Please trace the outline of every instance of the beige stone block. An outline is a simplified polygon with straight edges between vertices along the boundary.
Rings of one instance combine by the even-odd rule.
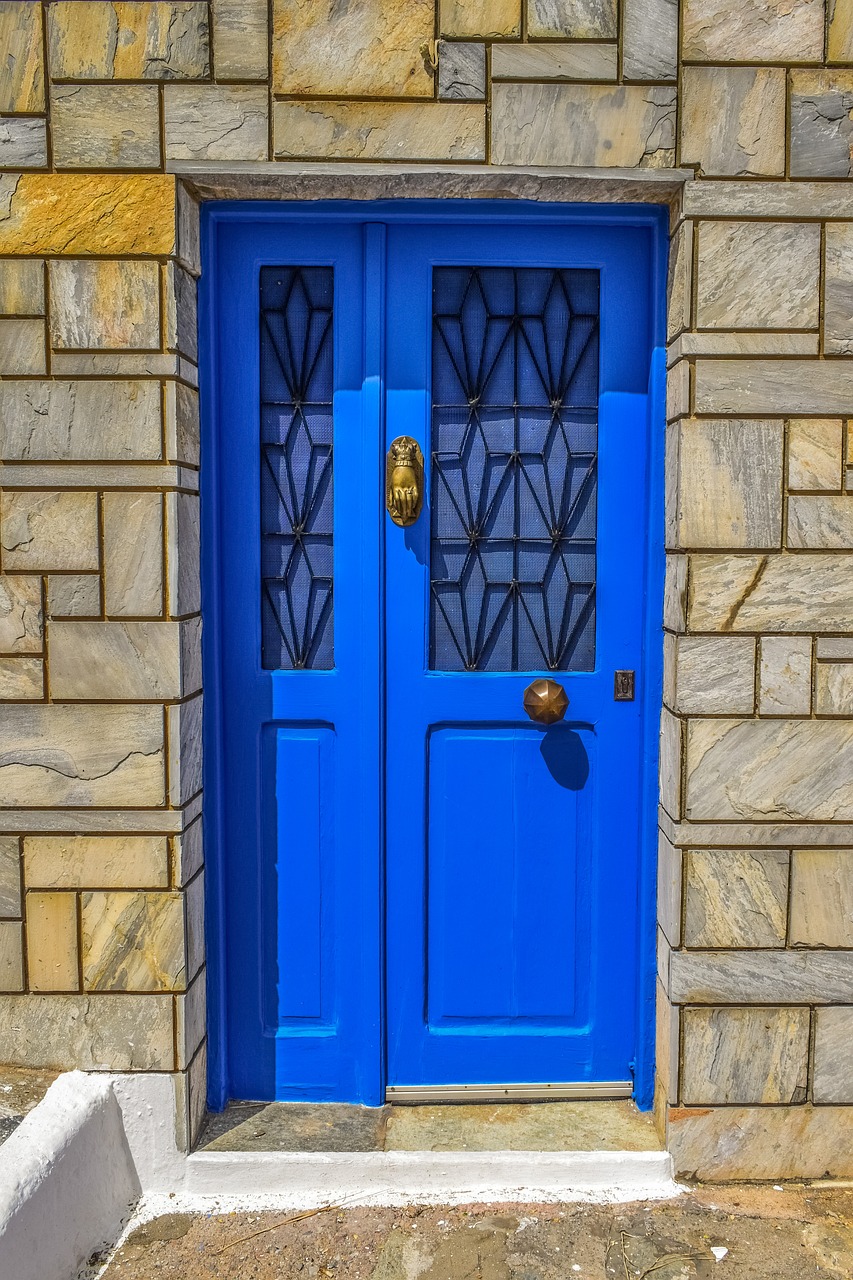
[[[853,712],[853,663],[819,663],[816,670],[815,701],[815,709],[818,715],[839,716],[850,716]]]
[[[673,1101],[677,1098],[679,1066],[679,1032],[680,1010],[671,1004],[661,983],[656,983],[656,1025],[655,1038],[656,1060],[656,1084],[663,1090],[666,1101]]]
[[[672,947],[679,947],[681,939],[682,859],[682,852],[667,839],[663,832],[658,831],[658,865],[657,888],[658,920],[659,927]]]
[[[84,80],[88,78],[128,80],[201,78],[209,74],[207,5],[198,0],[171,2],[164,0],[117,0],[113,4],[99,0],[61,0],[49,6],[48,25],[50,67],[54,79]]]
[[[819,61],[823,58],[824,8],[822,0],[685,0],[682,57],[689,61],[726,62],[800,62]]]
[[[842,481],[843,423],[840,419],[794,419],[788,425],[788,491],[840,490]]]
[[[36,259],[21,259],[7,258],[0,261],[0,315],[25,316],[39,316],[44,314],[44,263]]]
[[[772,360],[700,360],[695,365],[697,412],[707,414],[759,414],[791,416],[832,416],[848,413],[853,395],[853,365],[843,361],[832,362],[798,359]]]
[[[21,3],[17,0],[6,0],[0,7],[0,47],[3,51],[3,75],[0,81],[0,112],[42,112],[45,106],[42,25],[42,5],[37,3]]]
[[[43,642],[42,584],[40,577],[22,576],[7,574],[0,578],[0,653],[41,653]]]
[[[780,820],[853,821],[853,722],[838,721],[709,719],[688,721],[686,747],[686,817],[689,821]]]
[[[493,163],[512,165],[549,165],[595,167],[665,167],[674,161],[676,96],[674,88],[658,86],[618,86],[518,83],[497,83],[493,86],[491,128]]]
[[[687,361],[683,360],[671,366],[667,371],[666,390],[666,421],[671,422],[677,418],[688,415],[690,411],[690,396],[691,384],[690,367]]]
[[[83,986],[86,991],[145,991],[184,990],[186,974],[184,952],[184,905],[181,893],[117,892],[83,892],[81,899],[81,955]]]
[[[832,70],[791,71],[790,120],[790,173],[792,177],[849,178],[853,172],[853,155],[850,150],[853,133],[853,72]]]
[[[772,849],[694,849],[686,853],[684,945],[696,948],[784,947],[786,938],[789,869],[789,851]]]
[[[812,496],[790,495],[788,506],[787,545],[792,548],[831,549],[853,549],[853,494]]]
[[[667,311],[668,337],[671,339],[691,325],[691,298],[693,263],[693,223],[682,223],[671,240],[668,268],[667,299],[668,303]]]
[[[816,656],[819,662],[836,660],[845,661],[853,661],[853,637],[819,637],[816,642]]]
[[[21,917],[21,863],[19,841],[16,836],[2,835],[0,839],[0,918]]]
[[[103,85],[60,85],[51,88],[51,120],[54,162],[57,168],[124,168],[141,169],[158,167],[161,162],[158,90],[153,86]]]
[[[853,1171],[853,1108],[797,1106],[793,1107],[683,1108],[670,1110],[667,1134],[667,1148],[673,1156],[675,1174],[713,1182],[753,1180],[774,1182],[794,1178],[848,1177]]]
[[[13,1066],[112,1071],[167,1071],[174,1069],[174,1043],[172,997],[167,995],[59,995],[41,996],[28,994],[0,1000],[0,1038],[8,1064]]]
[[[3,807],[102,806],[156,807],[164,804],[164,732],[162,707],[154,706],[81,706],[8,704],[0,721],[0,791]]]
[[[777,329],[818,327],[820,282],[820,227],[815,224],[778,223],[702,222],[698,234],[697,321],[701,328]]]
[[[52,341],[54,348],[157,348],[160,344],[159,311],[160,307],[159,268],[156,262],[141,260],[91,260],[67,259],[49,263],[51,312],[50,323]]]
[[[668,630],[679,633],[686,629],[687,581],[688,557],[683,555],[669,554],[666,558],[664,602],[664,625]]]
[[[195,278],[178,265],[172,262],[166,270],[165,323],[165,343],[168,349],[180,351],[196,364],[198,361],[197,288]]]
[[[206,975],[203,969],[189,987],[185,995],[176,996],[177,1063],[180,1070],[186,1069],[196,1054],[205,1037],[206,1029]]]
[[[532,38],[564,36],[576,39],[615,39],[618,33],[616,0],[526,0],[528,35]]]
[[[200,203],[184,184],[178,184],[176,192],[177,242],[177,255],[180,262],[196,276],[201,274],[200,215]]]
[[[169,706],[167,712],[169,731],[169,790],[170,802],[176,807],[181,807],[201,791],[202,781],[202,697],[195,697],[186,702]]]
[[[363,0],[357,5],[340,6],[333,0],[273,0],[273,27],[272,92],[284,94],[344,96],[433,97],[433,80],[421,48],[435,36],[435,0]],[[478,10],[479,4],[459,5],[460,10]]]
[[[853,947],[853,851],[833,849],[796,849],[792,856],[790,943],[795,946],[828,947]]]
[[[201,85],[197,86],[167,86],[164,91],[164,125],[166,158],[178,160],[231,160],[260,161],[268,159],[268,94],[265,86],[241,85]]]
[[[730,1005],[775,1004],[781,1005],[853,1003],[853,953],[846,951],[762,950],[682,951],[672,953],[670,975],[670,998],[678,1004]]]
[[[103,500],[104,522],[104,563],[105,609],[108,616],[135,616],[160,615],[163,608],[164,567],[163,562],[163,504],[161,496],[155,493],[106,493]]]
[[[94,460],[130,459],[135,460],[158,459],[162,448],[160,389],[154,381],[131,380],[115,381],[26,380],[3,382],[0,386],[0,445],[4,459],[18,461],[89,459]]]
[[[36,492],[7,490],[0,494],[0,540],[2,544],[4,568],[8,570],[85,570],[98,568],[97,496],[92,492]]]
[[[810,636],[762,636],[760,643],[759,695],[759,714],[765,716],[808,715],[811,709],[811,691],[812,641]]]
[[[829,354],[853,355],[853,222],[827,223],[825,230],[826,239],[825,260],[825,316],[824,321],[825,349]]]
[[[609,43],[585,42],[553,42],[539,44],[496,44],[492,46],[492,79],[525,80],[576,80],[585,82],[614,81],[618,78],[617,46]]]
[[[624,76],[631,80],[676,80],[678,65],[678,37],[679,11],[678,0],[623,0],[622,58]]]
[[[51,696],[61,700],[82,700],[103,699],[117,701],[171,700],[182,696],[181,628],[183,624],[159,621],[76,621],[51,622],[49,630]]]
[[[775,219],[790,217],[800,220],[812,218],[849,218],[851,214],[850,184],[843,181],[777,181],[756,184],[748,181],[720,181],[713,183],[689,183],[684,187],[683,212],[684,217],[731,217],[746,218],[766,216]]]
[[[40,658],[16,657],[0,657],[0,701],[42,700],[45,696],[44,683],[44,664]]]
[[[685,1105],[776,1104],[798,1103],[805,1100],[807,1081],[810,1011],[802,1008],[708,1008],[682,1010],[683,1045],[682,1096]]]
[[[94,574],[77,575],[69,574],[52,576],[47,579],[47,601],[48,613],[51,618],[74,617],[101,617],[101,581],[99,576]]]
[[[47,151],[46,122],[44,118],[17,116],[0,117],[0,169],[18,169],[47,167]]]
[[[0,992],[15,992],[23,990],[23,965],[22,926],[18,922],[2,921],[0,925]],[[0,31],[2,31],[2,22],[0,22]]]
[[[755,640],[747,637],[685,636],[677,639],[677,661],[675,711],[683,715],[752,714],[755,700]]]
[[[175,882],[179,887],[183,887],[194,878],[204,862],[202,819],[198,818],[187,827],[184,831],[173,838],[173,861]]]
[[[439,0],[439,26],[442,35],[476,37],[508,37],[519,36],[521,31],[521,10],[522,0]]]
[[[204,873],[200,872],[188,886],[186,890],[187,967],[188,979],[192,981],[204,962],[205,947],[204,924]]]
[[[24,838],[23,851],[24,880],[28,888],[78,889],[108,889],[123,888],[152,889],[168,887],[168,852],[166,836],[133,836],[117,834],[109,836],[86,835],[28,836]]]
[[[699,166],[707,175],[783,176],[785,172],[786,82],[784,68],[685,66],[682,71],[681,118],[681,163]]]
[[[266,80],[268,76],[268,0],[212,0],[211,10],[213,46],[216,72],[219,77],[232,80]]]
[[[172,615],[186,615],[196,613],[200,610],[200,555],[199,500],[197,496],[184,493],[170,493],[166,499],[167,521],[169,610]]]
[[[688,420],[680,424],[678,483],[678,544],[682,547],[748,548],[779,547],[781,540],[782,474],[784,434],[782,421],[758,420]]]
[[[485,106],[462,102],[432,103],[427,104],[318,101],[277,101],[273,108],[275,155],[281,159],[307,157],[376,160],[483,160],[485,156]]]
[[[179,382],[171,381],[165,386],[166,457],[170,460],[198,465],[200,452],[199,392]]]
[[[8,214],[0,219],[0,254],[32,255],[49,254],[71,255],[94,254],[134,255],[139,254],[171,254],[175,241],[175,179],[172,175],[62,174],[22,174],[5,192],[0,178],[0,204],[8,202]]]
[[[28,892],[25,899],[28,977],[29,988],[34,991],[75,991],[79,989],[77,915],[77,899],[74,893],[48,892]]]
[[[853,1042],[853,1007],[822,1008],[816,1011],[815,1026],[813,1095],[815,1104],[853,1104],[853,1056],[850,1052],[850,1047]]]
[[[853,598],[849,589],[853,564],[849,556],[839,553],[830,554],[811,553],[794,556],[691,556],[691,586],[687,625],[697,631],[853,632]]]
[[[660,778],[660,803],[672,818],[679,819],[681,812],[682,726],[681,721],[664,708],[661,716],[659,772]]]
[[[848,64],[853,62],[853,5],[850,0],[827,0],[828,33],[827,42],[827,60],[829,64],[837,63]]]
[[[777,356],[817,355],[819,351],[819,335],[817,331],[809,333],[772,331],[757,331],[735,332],[715,330],[705,330],[692,333],[684,333],[671,346],[668,355],[671,360],[698,355],[759,356]]]
[[[29,376],[46,373],[46,339],[44,322],[40,319],[0,319],[0,366],[4,377]]]

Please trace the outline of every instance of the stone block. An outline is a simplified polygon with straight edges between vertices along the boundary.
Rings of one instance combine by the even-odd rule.
[[[47,603],[48,613],[51,618],[76,617],[101,617],[101,583],[100,576],[95,574],[75,575],[64,575],[50,576],[47,580]]]
[[[682,951],[671,954],[670,997],[675,1003],[704,1005],[799,1004],[832,1004],[853,1002],[853,953],[846,951],[807,950],[758,950]]]
[[[751,548],[777,548],[781,543],[782,481],[784,434],[782,421],[760,420],[694,420],[683,421],[679,427],[677,536],[679,547]]]
[[[274,93],[303,95],[415,97],[430,98],[434,95],[432,75],[422,49],[435,35],[435,0],[362,0],[356,5],[341,6],[334,0],[273,0],[273,30],[272,87]],[[477,3],[459,7],[477,10]]]
[[[19,116],[0,117],[0,169],[13,169],[42,168],[47,166],[47,151],[46,122],[44,118]]]
[[[0,315],[21,316],[40,316],[44,314],[45,307],[44,296],[44,262],[34,259],[7,259],[0,260]]]
[[[0,992],[17,992],[23,990],[23,950],[22,927],[19,923],[11,921],[1,921],[0,926]]]
[[[64,892],[38,892],[27,892],[25,901],[27,950],[28,984],[31,991],[75,991],[79,989],[77,919],[77,900],[75,894]]]
[[[99,565],[97,512],[97,495],[89,492],[7,491],[0,493],[0,539],[2,543],[4,568],[8,570],[42,571],[98,569]]]
[[[211,0],[213,49],[217,76],[229,80],[257,80],[266,81],[269,73],[268,60],[268,0]]]
[[[843,422],[839,419],[794,419],[788,425],[788,469],[787,486],[789,491],[840,490],[842,484]]]
[[[845,661],[853,661],[853,637],[819,637],[816,642],[816,656],[818,661],[830,661],[834,660]]]
[[[813,218],[849,218],[851,211],[849,184],[842,181],[802,181],[798,182],[780,181],[755,184],[747,181],[722,181],[713,183],[690,183],[685,186],[683,198],[683,213],[685,217],[733,217],[746,218],[767,216],[776,219],[791,217],[799,220]]]
[[[105,610],[108,616],[159,616],[163,609],[164,581],[163,550],[163,501],[160,494],[144,492],[118,492],[105,494],[103,501],[104,523],[104,580]]]
[[[682,860],[682,851],[671,844],[663,832],[658,831],[658,866],[657,885],[658,925],[672,947],[679,947],[681,939]]]
[[[688,415],[690,411],[690,366],[686,360],[681,360],[670,366],[667,372],[666,389],[666,414],[667,422],[671,422],[676,418]],[[678,438],[676,433],[674,439]]]
[[[0,836],[0,918],[21,917],[21,861],[19,843],[17,836]]]
[[[755,641],[752,637],[686,636],[678,637],[677,648],[676,693],[674,710],[682,715],[753,714],[755,699]]]
[[[440,41],[438,48],[438,96],[440,100],[461,100],[484,101],[486,94],[486,45],[480,42]]]
[[[622,46],[623,75],[629,80],[676,80],[678,67],[678,0],[623,0]]]
[[[105,699],[115,701],[171,700],[182,697],[181,624],[161,621],[72,621],[52,622],[49,629],[51,695],[60,700]]]
[[[40,319],[0,319],[0,367],[5,377],[42,375],[46,373],[46,338],[44,321]]]
[[[200,203],[183,184],[179,184],[176,189],[177,241],[177,256],[182,265],[197,277],[201,274],[200,217]]]
[[[816,670],[815,697],[815,710],[818,715],[837,716],[850,716],[853,712],[853,663],[819,663]]]
[[[784,716],[809,715],[811,708],[811,695],[812,641],[810,636],[762,636],[760,644],[759,693],[759,713],[763,716]]]
[[[669,554],[666,558],[664,601],[664,627],[673,632],[680,633],[686,629],[687,581],[688,556]]]
[[[218,85],[178,86],[166,86],[164,93],[164,129],[166,158],[180,160],[228,160],[261,161],[268,159],[268,94],[265,86],[243,85]]]
[[[853,1056],[850,1052],[850,1047],[853,1042],[853,1007],[821,1008],[816,1011],[815,1022],[813,1095],[815,1104],[853,1104]]]
[[[202,819],[198,818],[193,822],[180,834],[173,838],[173,862],[175,882],[179,887],[183,887],[194,878],[204,862]]]
[[[18,382],[11,381],[0,383],[0,436],[3,459],[16,461],[59,460],[154,460],[162,455],[160,387],[153,381],[108,381],[30,380]]]
[[[113,79],[122,80],[162,80],[202,78],[209,74],[208,6],[200,0],[169,2],[163,0],[105,3],[100,0],[62,0],[49,6],[48,23],[49,55],[52,77],[57,80]]]
[[[168,573],[169,613],[180,616],[197,613],[200,608],[200,555],[199,500],[197,496],[185,493],[171,493],[166,496],[167,512]]]
[[[853,6],[849,0],[827,0],[828,33],[826,61],[830,64],[838,63],[849,64],[853,61]]]
[[[592,42],[551,42],[541,44],[493,44],[491,54],[491,72],[493,80],[574,80],[586,82],[615,81],[618,77],[618,50],[615,44]],[[448,43],[445,48],[453,48]]]
[[[786,128],[786,76],[783,68],[685,66],[682,71],[681,116],[681,163],[698,166],[705,175],[783,176],[785,172]]]
[[[699,328],[777,329],[816,328],[818,324],[820,293],[820,225],[810,224],[760,222],[762,223],[720,222],[701,222],[698,234],[697,321]]]
[[[153,349],[160,347],[160,288],[158,263],[144,260],[92,260],[66,259],[52,261],[49,266],[51,311],[50,328],[54,348],[84,349],[89,348]]]
[[[691,306],[693,242],[693,223],[682,223],[671,240],[668,268],[667,297],[668,304],[667,311],[668,338],[672,339],[683,330],[691,327]]]
[[[853,821],[853,723],[839,721],[714,719],[688,721],[686,749],[686,816],[689,821],[760,821],[776,820]]]
[[[89,706],[9,704],[0,720],[0,791],[3,807],[105,806],[158,807],[164,803],[164,740],[162,707],[154,706]]]
[[[530,38],[553,37],[562,36],[574,39],[614,39],[618,36],[617,7],[616,0],[527,0],[527,29]]]
[[[682,334],[670,349],[669,356],[670,360],[699,355],[742,356],[778,356],[817,355],[819,351],[819,335],[817,331],[809,332],[759,331],[733,332],[718,330],[704,330],[704,331]]]
[[[693,849],[686,854],[684,944],[693,948],[713,948],[784,947],[786,938],[789,870],[789,851],[773,849]]]
[[[827,223],[825,230],[826,239],[825,262],[825,312],[824,323],[825,349],[829,354],[853,355],[853,222]]]
[[[42,112],[45,108],[42,24],[42,5],[37,3],[7,3],[0,4],[0,47],[3,51],[3,74],[0,80],[0,113]]]
[[[497,164],[659,168],[673,164],[675,140],[676,90],[663,86],[618,86],[520,83],[494,83],[492,94],[492,161]]]
[[[92,254],[106,255],[171,254],[175,241],[175,179],[172,175],[64,174],[22,174],[8,191],[8,214],[0,220],[0,254],[34,255],[49,254],[71,255]]]
[[[165,836],[133,836],[117,834],[108,836],[92,835],[30,836],[24,837],[23,850],[24,879],[28,888],[76,889],[167,888],[169,875],[167,840]]]
[[[42,585],[40,577],[5,574],[0,580],[0,652],[20,654],[41,652],[43,645]]]
[[[660,778],[660,803],[671,817],[678,819],[681,813],[682,722],[664,707],[661,716],[659,770]]]
[[[755,1107],[689,1108],[670,1109],[667,1131],[667,1149],[672,1153],[675,1174],[712,1182],[752,1180],[773,1182],[795,1178],[849,1177],[853,1170],[853,1108],[796,1106],[792,1107]]]
[[[680,1010],[671,1004],[661,983],[656,982],[656,1021],[655,1036],[656,1058],[656,1086],[663,1091],[666,1101],[673,1101],[677,1098],[679,1067],[679,1038]]]
[[[690,628],[700,631],[842,632],[853,631],[853,601],[849,587],[853,565],[847,555],[812,553],[808,555],[756,556],[691,556],[691,587],[688,620]]]
[[[823,60],[824,5],[814,0],[685,0],[682,57],[688,61],[727,62],[806,62]]]
[[[483,106],[465,103],[391,103],[319,101],[277,101],[273,108],[275,156],[280,159],[310,157],[374,160],[485,160],[485,110]]]
[[[810,1011],[806,1008],[760,1008],[728,1008],[686,1009],[682,1011],[683,1057],[681,1095],[685,1105],[796,1104],[805,1100],[808,1077]]]
[[[186,889],[187,970],[188,980],[191,981],[199,971],[204,962],[205,946],[204,923],[204,873],[200,872]]]
[[[200,438],[199,399],[197,391],[180,382],[170,381],[165,386],[166,455],[169,461],[182,462],[197,466],[199,461]]]
[[[521,33],[521,12],[522,0],[439,0],[439,26],[441,34],[459,37],[518,37]]]
[[[166,272],[165,325],[165,344],[168,350],[176,350],[198,364],[197,288],[195,278],[178,265],[172,262]]]
[[[853,72],[809,70],[791,72],[790,141],[790,177],[847,178],[853,175]]]
[[[24,701],[41,700],[45,697],[44,674],[44,664],[41,658],[15,657],[0,657],[0,701]]]
[[[170,705],[166,710],[169,729],[169,791],[170,803],[176,807],[181,807],[202,790],[202,698],[198,696],[182,703]]]
[[[111,1071],[141,1071],[172,1070],[174,1066],[174,1043],[172,997],[168,995],[125,995],[120,997],[79,995],[15,996],[0,1000],[0,1037],[7,1063],[12,1066]]]
[[[158,89],[152,86],[106,85],[58,85],[51,88],[51,121],[54,163],[57,168],[77,168],[144,169],[158,167],[161,160]]]
[[[85,991],[184,991],[186,974],[184,948],[184,910],[183,895],[175,892],[111,892],[91,891],[81,895],[81,958],[83,985]]]
[[[176,996],[176,1017],[177,1063],[180,1070],[186,1069],[204,1040],[206,1031],[206,976],[203,969],[186,991],[186,995]]]
[[[841,849],[796,849],[792,853],[790,923],[789,939],[792,945],[816,947],[853,947],[853,851]]]
[[[700,360],[696,361],[696,409],[699,414],[757,414],[793,416],[832,416],[848,413],[853,395],[853,364],[800,359],[770,360]]]
[[[831,549],[853,549],[853,495],[840,495],[790,495],[788,506],[787,545],[792,548]]]

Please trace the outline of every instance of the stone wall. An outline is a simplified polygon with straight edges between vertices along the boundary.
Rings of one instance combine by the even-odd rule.
[[[658,1111],[679,1170],[713,1177],[853,1174],[853,504],[847,490],[847,420],[853,401],[853,13],[851,0],[277,0],[2,2],[0,6],[0,418],[4,483],[0,523],[0,1053],[16,1063],[174,1072],[185,1133],[203,1104],[205,990],[201,827],[196,278],[199,272],[197,194],[319,194],[304,175],[323,173],[323,194],[468,193],[665,201],[672,206],[667,449],[667,575],[659,885]],[[359,189],[352,162],[372,162]]]

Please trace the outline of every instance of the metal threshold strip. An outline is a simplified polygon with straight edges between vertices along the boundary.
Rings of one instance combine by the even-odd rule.
[[[509,1083],[491,1084],[394,1085],[386,1088],[386,1102],[398,1104],[457,1102],[543,1101],[558,1099],[588,1100],[630,1098],[633,1092],[633,1081],[606,1081],[602,1082]]]

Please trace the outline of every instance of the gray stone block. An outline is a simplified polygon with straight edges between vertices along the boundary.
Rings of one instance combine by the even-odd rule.
[[[849,178],[853,173],[853,72],[815,71],[792,72],[791,101],[791,177]]]
[[[172,996],[156,994],[126,994],[120,1000],[111,995],[27,995],[0,998],[0,1040],[4,1045],[4,1055],[10,1065],[17,1066],[109,1071],[161,1071],[174,1069]]]
[[[225,79],[266,81],[268,74],[268,0],[212,0],[211,10],[214,58],[217,76]]]
[[[681,116],[681,163],[698,166],[705,175],[783,176],[785,171],[786,103],[786,76],[783,68],[685,66],[682,71]]]
[[[673,81],[677,78],[678,60],[678,0],[623,0],[622,60],[624,78],[631,80],[658,80]]]
[[[690,419],[680,423],[678,461],[678,546],[684,548],[714,547],[773,548],[781,545],[782,489],[784,434],[782,421],[754,419]]]
[[[46,122],[43,118],[6,116],[0,118],[0,169],[14,169],[45,168],[47,164]]]
[[[813,1095],[816,1104],[853,1104],[853,1055],[850,1048],[853,1043],[853,1006],[817,1009],[815,1026]]]
[[[614,39],[618,33],[616,0],[526,0],[528,33],[531,38],[562,36],[578,39]]]
[[[100,85],[62,85],[51,89],[51,119],[54,162],[57,168],[114,169],[145,169],[158,167],[160,163],[159,95],[156,86]]]
[[[438,47],[438,98],[444,100],[462,100],[483,101],[486,94],[486,48],[484,43],[440,41]]]
[[[22,258],[0,258],[0,315],[19,316],[40,316],[44,314],[44,262],[38,259]]]
[[[853,1003],[853,951],[801,951],[783,950],[715,951],[675,951],[671,957],[670,998],[679,1004],[722,1005],[777,1004],[781,1005]]]
[[[615,44],[590,41],[576,42],[550,42],[539,44],[495,43],[491,50],[491,72],[493,80],[574,80],[583,82],[614,81],[618,78],[618,50]]]
[[[810,1012],[807,1008],[719,1008],[715,1009],[686,1009],[682,1012],[683,1062],[681,1093],[685,1106],[743,1104],[794,1104],[805,1101],[808,1076]]]
[[[158,383],[150,381],[58,381],[25,380],[0,382],[0,447],[3,459],[24,461],[84,459],[88,460],[157,459],[161,454],[160,397]]]
[[[811,553],[807,555],[755,556],[696,555],[691,557],[692,584],[689,611],[689,626],[699,631],[790,632],[853,632],[853,594],[850,589],[853,560],[850,555]]]
[[[44,321],[40,319],[0,319],[0,368],[3,377],[30,376],[46,373],[46,337]]]
[[[164,90],[165,140],[166,158],[178,160],[244,160],[259,161],[268,159],[268,92],[266,86],[238,85],[170,86]]]
[[[698,234],[697,323],[700,328],[775,329],[818,328],[820,297],[820,228],[818,224],[776,223],[702,222]]]

